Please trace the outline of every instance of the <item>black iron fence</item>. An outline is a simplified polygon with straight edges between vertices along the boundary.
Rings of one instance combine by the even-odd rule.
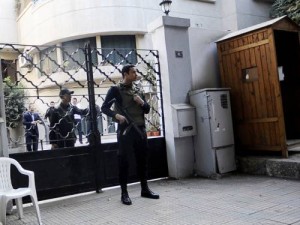
[[[71,96],[77,99],[77,106],[82,109],[86,109],[90,111],[80,118],[80,122],[74,125],[78,140],[75,146],[87,145],[91,135],[99,132],[102,143],[114,142],[116,128],[112,120],[101,113],[100,108],[109,87],[121,81],[121,69],[124,64],[134,64],[141,79],[135,83],[135,88],[142,91],[151,107],[150,113],[146,116],[146,129],[150,135],[163,135],[163,126],[161,88],[158,52],[154,50],[120,49],[100,49],[82,42],[82,46],[71,45],[67,46],[37,46],[6,44],[0,44],[0,51],[10,56],[1,60],[2,72],[4,83],[4,95],[9,144],[11,153],[26,152],[26,143],[25,139],[28,129],[23,123],[24,113],[32,107],[42,120],[37,124],[39,132],[38,141],[38,150],[49,150],[49,121],[46,112],[53,105],[58,105],[60,101],[59,93],[62,88],[67,88],[75,93]],[[82,144],[78,141],[82,135]]]

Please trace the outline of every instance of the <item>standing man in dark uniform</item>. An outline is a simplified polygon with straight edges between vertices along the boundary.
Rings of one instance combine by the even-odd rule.
[[[60,91],[59,95],[61,99],[61,103],[55,108],[50,119],[50,132],[49,134],[50,144],[52,144],[52,149],[58,148],[69,147],[74,147],[76,141],[75,128],[76,130],[75,123],[74,114],[81,114],[79,115],[85,114],[87,110],[81,110],[75,106],[70,104],[71,100],[71,96],[74,92],[64,88]]]
[[[50,106],[47,110],[44,117],[45,121],[48,117],[49,121],[50,121],[51,116],[55,108],[55,104],[54,101],[51,101],[50,104]]]
[[[36,151],[38,150],[39,132],[37,124],[40,123],[42,123],[42,119],[40,118],[39,114],[34,112],[34,108],[33,104],[30,104],[29,106],[29,110],[23,114],[23,123],[25,126],[25,131],[26,145],[27,151],[31,152],[32,151]]]
[[[128,173],[129,164],[128,159],[128,155],[134,151],[137,164],[138,173],[141,183],[141,196],[144,197],[154,199],[159,199],[159,195],[152,192],[147,185],[147,160],[148,146],[147,137],[145,129],[145,122],[144,115],[150,112],[150,105],[146,102],[142,93],[136,92],[133,88],[133,83],[137,78],[135,67],[132,65],[127,65],[123,67],[122,72],[123,82],[116,86],[111,87],[108,92],[104,102],[101,108],[102,112],[116,120],[118,123],[117,135],[119,148],[118,156],[119,168],[119,180],[121,187],[121,202],[126,205],[131,205],[132,203],[127,191]],[[133,121],[129,121],[121,111],[127,111],[127,113]],[[139,132],[134,128],[130,122],[134,122]],[[111,106],[115,101],[115,110],[111,110]],[[120,106],[122,110],[118,109]]]

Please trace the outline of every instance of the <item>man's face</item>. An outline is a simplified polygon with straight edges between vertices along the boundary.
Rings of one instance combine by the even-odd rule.
[[[32,105],[29,106],[29,111],[32,112],[34,112],[34,106]]]
[[[126,79],[126,80],[131,82],[136,81],[137,77],[136,70],[133,66],[132,69],[131,67],[128,73],[125,73]]]
[[[64,94],[61,98],[63,103],[66,104],[71,102],[71,95],[69,94]]]
[[[72,104],[75,105],[77,105],[77,99],[75,98],[72,99]]]
[[[51,102],[50,105],[50,107],[54,107],[55,103],[53,102]]]

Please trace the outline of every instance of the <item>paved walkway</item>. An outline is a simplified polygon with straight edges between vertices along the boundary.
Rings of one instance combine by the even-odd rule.
[[[279,225],[286,224],[300,225],[300,184],[299,180],[289,180],[276,178],[242,175],[230,175],[217,180],[198,178],[175,180],[160,180],[151,182],[149,186],[161,195],[161,199],[157,200],[144,199],[140,197],[140,189],[139,184],[135,184],[129,187],[129,192],[134,205],[128,206],[120,204],[120,192],[119,188],[104,190],[104,192],[99,194],[93,192],[83,195],[61,200],[50,202],[40,202],[40,206],[43,224],[46,225],[175,225],[238,224],[242,225],[255,224]],[[20,221],[15,214],[7,216],[8,221],[8,225],[38,224],[32,207],[26,207],[24,210],[24,218]]]

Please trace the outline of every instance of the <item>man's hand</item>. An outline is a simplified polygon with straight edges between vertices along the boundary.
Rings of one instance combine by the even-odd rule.
[[[136,95],[134,95],[134,101],[138,104],[142,106],[143,106],[144,102],[142,98],[140,96]]]
[[[120,124],[124,124],[122,123],[127,122],[128,123],[127,119],[125,119],[127,118],[119,114],[116,114],[115,117],[120,123]]]

